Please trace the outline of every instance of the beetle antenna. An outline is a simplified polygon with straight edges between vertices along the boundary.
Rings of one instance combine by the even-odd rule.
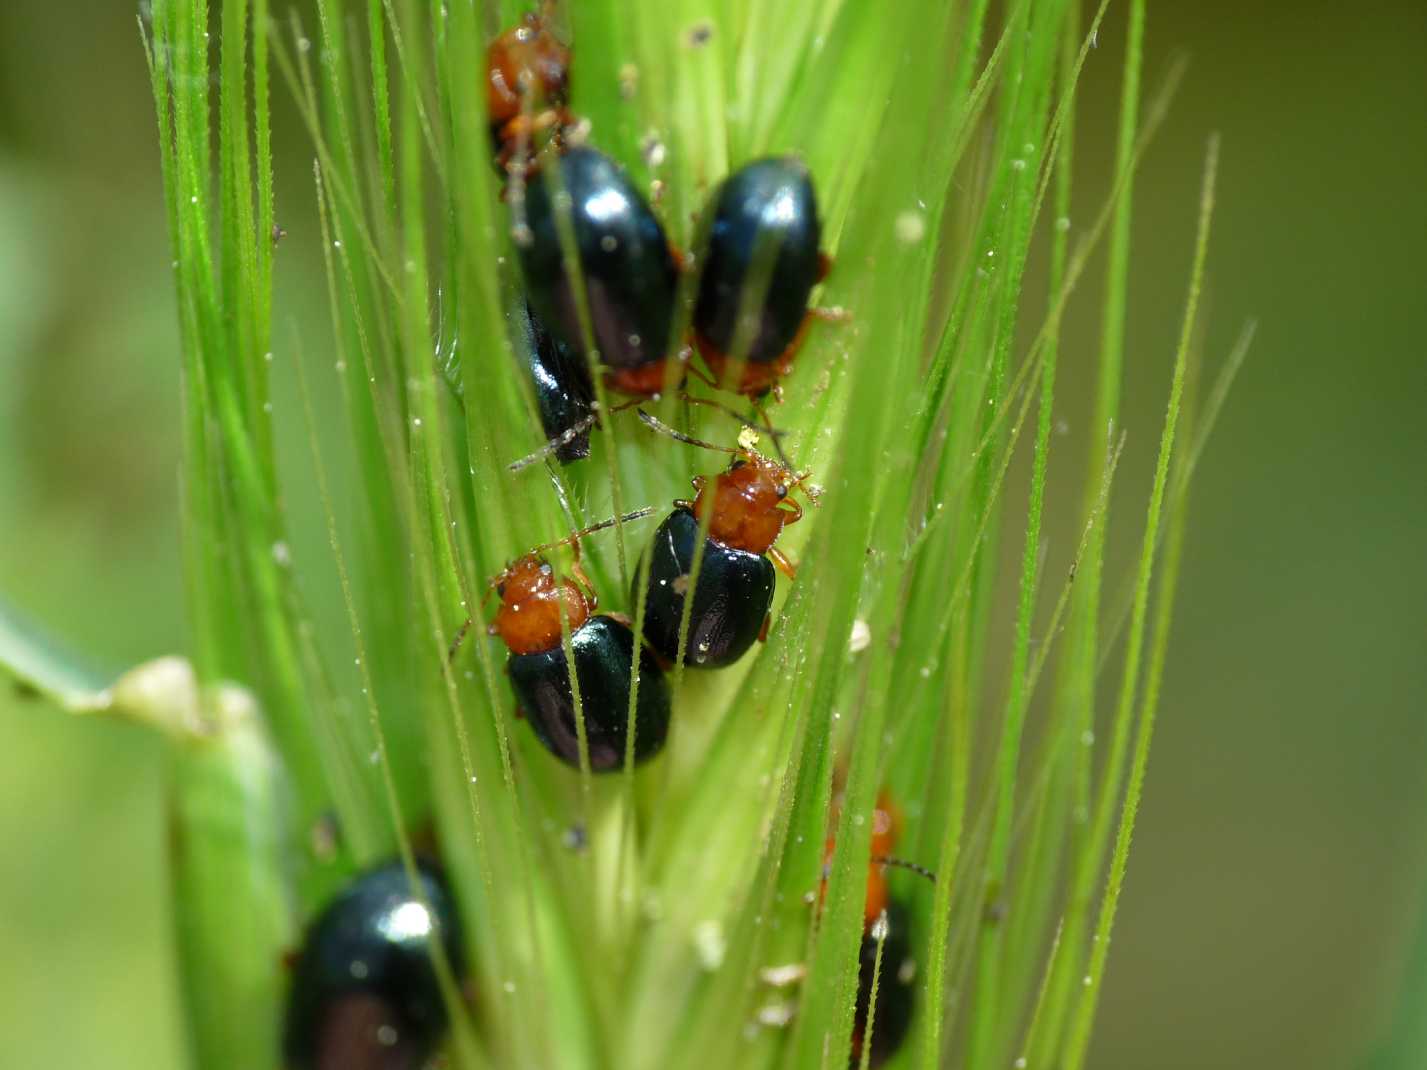
[[[472,628],[473,618],[467,617],[448,646],[447,659],[448,664],[453,662],[464,640]]]
[[[820,505],[820,493],[809,486],[805,486],[806,482],[813,474],[811,470],[807,470],[797,475],[788,485],[790,491],[795,487],[801,487],[809,502],[815,506]]]
[[[612,527],[617,524],[631,522],[650,515],[655,511],[655,507],[650,506],[603,520],[595,524],[571,533],[558,540],[534,547],[527,553],[536,554],[562,546],[574,544],[583,536]]]
[[[903,869],[918,874],[934,884],[936,883],[936,875],[932,870],[915,863],[902,859],[889,856],[872,856],[870,861],[875,864]]]
[[[583,418],[529,454],[508,464],[506,469],[511,472],[517,472],[533,464],[572,442],[582,433],[592,427],[597,422],[598,416],[594,413]]]
[[[507,465],[508,471],[517,472],[540,460],[571,442],[582,433],[598,423],[599,417],[598,412],[592,412],[531,453]],[[610,406],[607,411],[611,413],[618,413],[640,404],[637,399]]]
[[[664,423],[641,408],[637,410],[639,418],[651,429],[683,443],[711,450],[740,456],[744,456],[747,451],[714,444],[688,435]]]
[[[685,392],[679,395],[681,399],[691,404],[706,406],[718,410],[736,421],[743,426],[766,435],[776,443],[789,432],[785,429],[776,428],[770,424],[757,422],[715,399],[699,397]]]
[[[788,432],[784,429],[776,428],[768,422],[758,423],[757,419],[761,414],[766,421],[766,415],[759,412],[756,405],[753,409],[753,418],[746,417],[730,407],[716,400],[692,396],[686,392],[682,396],[686,402],[712,407],[738,421],[742,426],[765,435],[771,440],[773,448],[784,467],[792,471],[793,466],[782,446],[782,439]]]

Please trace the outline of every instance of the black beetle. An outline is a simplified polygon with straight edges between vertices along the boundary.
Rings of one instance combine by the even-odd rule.
[[[793,157],[771,157],[752,161],[729,176],[718,189],[707,226],[707,251],[692,321],[695,341],[704,358],[721,382],[732,357],[738,355],[743,363],[741,381],[729,385],[740,393],[762,395],[790,370],[809,316],[808,300],[814,286],[825,276],[829,263],[820,251],[821,231],[813,185],[806,167]],[[750,293],[762,299],[746,309]]]
[[[710,668],[726,666],[739,659],[764,633],[775,588],[774,566],[793,579],[795,567],[774,543],[785,526],[801,519],[802,509],[789,494],[807,479],[751,449],[725,449],[676,432],[641,411],[645,425],[691,444],[735,454],[729,469],[713,478],[694,477],[695,501],[679,501],[655,534],[650,553],[643,637],[662,658],[675,662],[679,647],[678,639],[700,527],[699,518],[708,514],[708,531],[689,618],[685,658],[688,665]],[[643,561],[635,573],[631,604],[637,606],[638,583],[644,569]]]
[[[336,896],[310,926],[294,965],[284,1031],[284,1053],[288,1066],[296,1070],[409,1070],[423,1066],[439,1045],[447,1027],[448,1015],[431,958],[433,937],[438,939],[455,977],[463,973],[463,951],[458,917],[443,877],[430,863],[418,862],[419,895],[401,862],[390,862],[361,875]]]
[[[591,337],[612,388],[626,393],[654,394],[663,386],[665,355],[671,341],[679,268],[663,229],[644,198],[615,161],[590,147],[577,147],[546,163],[532,175],[523,200],[512,203],[516,219],[515,242],[531,307],[556,337],[577,352],[583,352],[581,320],[576,286],[563,255],[557,216],[557,190],[549,169],[558,167],[560,192],[568,201],[568,217],[588,309]]]
[[[660,752],[667,738],[671,701],[663,671],[649,650],[638,643],[625,619],[595,612],[599,601],[578,562],[578,537],[614,525],[613,518],[538,548],[515,560],[490,582],[502,602],[488,632],[501,638],[510,652],[507,668],[521,711],[544,746],[568,765],[579,765],[577,714],[568,660],[563,645],[564,628],[569,631],[591,768],[595,772],[611,771],[624,766],[636,648],[639,656],[639,691],[634,716],[634,761],[640,763]],[[558,580],[542,551],[568,543],[577,551],[570,575]],[[627,522],[648,515],[652,510],[642,509],[618,518]],[[467,631],[469,620],[450,648],[452,658]]]
[[[892,1056],[903,1044],[909,1031],[914,1008],[913,974],[911,945],[908,936],[908,913],[902,906],[894,902],[888,905],[886,913],[887,932],[882,944],[882,956],[872,1028],[870,1065],[878,1066]],[[858,987],[854,1016],[851,1066],[858,1066],[865,1037],[878,944],[874,931],[875,923],[864,934],[860,947]]]

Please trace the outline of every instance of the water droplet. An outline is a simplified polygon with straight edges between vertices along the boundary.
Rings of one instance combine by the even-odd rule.
[[[895,233],[898,240],[905,244],[913,244],[922,240],[926,232],[926,219],[919,211],[909,210],[900,213],[896,218],[894,224]]]
[[[696,923],[691,934],[695,950],[704,969],[710,971],[716,970],[722,963],[726,952],[726,941],[721,922],[715,918]]]
[[[849,652],[855,654],[867,649],[871,642],[871,634],[870,627],[866,620],[859,618],[854,620],[850,633],[848,646]]]

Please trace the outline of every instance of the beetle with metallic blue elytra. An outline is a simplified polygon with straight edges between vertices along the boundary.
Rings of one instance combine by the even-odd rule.
[[[634,714],[633,760],[638,765],[660,752],[667,738],[671,700],[664,674],[652,653],[638,642],[626,619],[610,614],[596,614],[598,596],[578,560],[579,537],[615,525],[613,518],[536,548],[514,561],[490,582],[502,604],[487,632],[500,637],[510,652],[507,669],[521,712],[544,747],[569,766],[580,766],[580,713],[591,771],[604,773],[624,767],[628,740],[630,703],[636,650],[638,654],[639,687]],[[577,553],[568,576],[558,579],[543,552],[568,543]],[[468,620],[452,643],[449,656],[453,658],[472,622]],[[618,520],[625,523],[651,514],[651,508],[622,515]],[[572,660],[580,697],[578,712],[570,669]],[[568,632],[573,658],[568,658],[562,641]]]
[[[729,449],[698,440],[674,430],[641,410],[640,418],[653,429],[690,444],[734,454],[730,469],[712,478],[694,477],[695,501],[676,501],[674,510],[655,533],[648,562],[644,638],[666,661],[675,661],[679,651],[679,634],[703,517],[709,520],[689,618],[686,648],[687,664],[713,669],[734,663],[765,635],[775,587],[775,567],[792,579],[796,568],[774,543],[785,526],[801,519],[802,509],[789,496],[794,489],[804,485],[810,473],[799,474],[751,449]],[[637,605],[639,577],[645,574],[640,563],[630,604]]]
[[[557,339],[583,355],[586,329],[610,387],[623,393],[647,396],[662,390],[675,313],[679,267],[662,226],[626,173],[609,157],[590,147],[575,147],[533,172],[522,198],[512,198],[515,243],[531,308]],[[560,236],[566,211],[579,272],[570,272]]]
[[[776,388],[780,379],[788,374],[812,316],[819,311],[808,309],[811,291],[827,274],[831,261],[820,251],[821,231],[816,198],[809,173],[801,161],[791,157],[773,157],[751,161],[725,179],[716,194],[707,225],[707,250],[692,322],[695,345],[721,385],[740,393],[756,397]]]
[[[391,862],[362,874],[336,896],[310,926],[294,964],[284,1030],[284,1057],[289,1070],[401,1070],[425,1065],[445,1034],[449,1018],[432,959],[436,939],[454,978],[463,974],[464,953],[458,919],[450,893],[439,870],[424,861],[417,864],[417,888],[400,862]]]

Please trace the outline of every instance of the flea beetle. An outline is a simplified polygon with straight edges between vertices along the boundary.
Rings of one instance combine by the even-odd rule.
[[[593,422],[594,389],[584,357],[553,337],[523,299],[513,312],[524,353],[528,358],[541,425],[555,457],[563,464],[587,457],[590,452],[590,430]]]
[[[808,301],[813,288],[826,274],[829,262],[820,251],[821,231],[812,181],[804,165],[791,156],[758,159],[737,170],[722,183],[715,197],[708,229],[707,250],[692,321],[695,344],[719,381],[740,393],[756,397],[768,391],[790,370],[810,316]]]
[[[362,874],[337,896],[311,925],[294,964],[284,1032],[284,1056],[291,1070],[400,1070],[424,1066],[445,1034],[449,1019],[432,960],[433,940],[438,940],[454,976],[461,976],[463,955],[459,925],[452,899],[441,874],[427,863],[418,863],[415,889],[402,863],[392,862]]]
[[[880,917],[865,929],[859,952],[858,988],[855,1007],[850,1065],[859,1065],[868,1029],[869,1009],[871,1013],[871,1048],[869,1060],[871,1066],[881,1065],[901,1047],[909,1031],[914,1008],[914,991],[915,965],[908,936],[908,913],[899,903],[891,902],[886,906],[885,921]],[[880,970],[877,965],[878,931],[883,925],[885,929],[882,940]],[[874,972],[877,980],[876,1000],[872,1000]]]
[[[775,566],[792,579],[795,566],[774,544],[784,526],[801,519],[802,509],[789,495],[808,478],[750,449],[728,449],[693,439],[665,425],[641,410],[640,417],[652,428],[688,443],[735,454],[729,470],[710,479],[700,475],[692,481],[697,495],[693,501],[675,501],[675,509],[656,531],[650,550],[644,630],[645,639],[665,660],[676,660],[681,620],[700,530],[700,517],[709,516],[708,532],[689,620],[686,658],[689,665],[714,669],[734,663],[764,634],[775,588]],[[636,569],[636,586],[643,569]]]
[[[562,642],[562,613],[569,631],[591,770],[599,773],[624,767],[634,656],[638,649],[639,686],[635,718],[634,762],[641,763],[661,751],[667,736],[671,702],[666,680],[654,656],[638,643],[626,620],[613,615],[595,613],[599,600],[578,562],[578,537],[614,525],[612,519],[538,548],[514,561],[490,582],[501,603],[488,632],[501,638],[509,650],[507,669],[521,712],[545,748],[568,765],[579,766],[578,719],[568,660]],[[568,543],[577,553],[568,576],[558,580],[542,552]],[[653,512],[646,508],[619,518],[629,522]],[[452,647],[452,656],[465,633],[464,627]]]
[[[537,134],[548,132],[558,142],[565,128],[574,122],[568,110],[570,51],[548,28],[543,17],[530,12],[517,25],[501,34],[488,46],[486,58],[486,94],[491,134],[501,168],[506,170],[515,161],[529,162],[532,141]]]
[[[922,872],[922,868],[891,857],[901,832],[902,818],[901,813],[888,792],[884,790],[879,793],[873,817],[866,891],[864,902],[864,926],[871,926],[888,905],[888,895],[885,867],[889,864]],[[835,846],[834,832],[830,830],[825,843],[824,860],[825,871],[830,863]],[[834,802],[831,820],[835,824],[841,806],[840,797]],[[826,871],[823,890],[825,894]]]
[[[615,161],[590,147],[577,147],[544,164],[532,174],[523,201],[514,203],[516,245],[532,309],[553,334],[577,353],[583,350],[579,289],[563,254],[557,212],[565,203],[594,346],[612,389],[634,395],[652,395],[663,389],[666,352],[671,340],[679,269],[663,229],[642,195]],[[558,183],[550,175],[558,169]]]

